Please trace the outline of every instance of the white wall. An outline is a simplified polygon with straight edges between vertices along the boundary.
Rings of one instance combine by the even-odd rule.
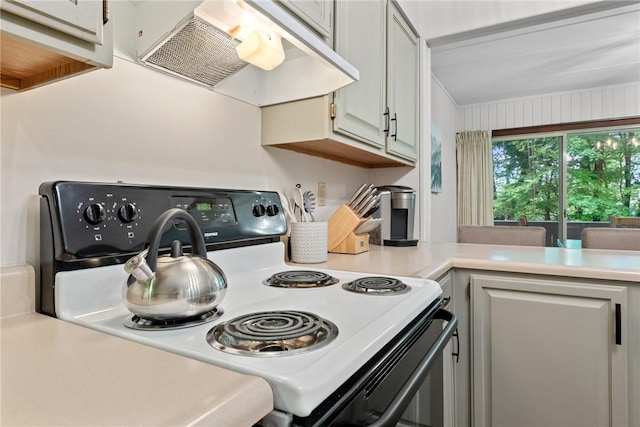
[[[633,84],[595,88],[583,91],[548,94],[515,99],[503,100],[489,103],[461,106],[458,111],[457,131],[468,130],[487,130],[512,128],[542,125],[640,116],[640,82]]]
[[[456,122],[457,106],[436,78],[432,75],[431,84],[431,121],[438,126],[441,132],[442,151],[441,155],[442,163],[442,192],[437,194],[431,194],[430,201],[430,240],[434,242],[455,242],[457,233],[457,207],[456,144]]]
[[[1,154],[0,266],[28,262],[37,266],[39,262],[39,185],[47,180],[122,181],[136,183],[278,190],[300,183],[311,191],[317,191],[317,181],[327,183],[327,207],[317,210],[317,219],[326,219],[368,176],[368,170],[273,148],[263,148],[260,144],[260,112],[257,108],[115,57],[113,69],[96,71],[19,94],[3,88],[1,92]]]

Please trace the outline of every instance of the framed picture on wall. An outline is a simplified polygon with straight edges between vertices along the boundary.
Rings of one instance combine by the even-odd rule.
[[[441,154],[442,150],[441,143],[441,129],[434,123],[432,123],[431,128],[431,193],[442,193],[442,171]]]

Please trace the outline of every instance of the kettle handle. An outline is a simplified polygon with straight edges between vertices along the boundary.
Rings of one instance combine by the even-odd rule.
[[[200,230],[194,218],[187,212],[182,209],[176,208],[170,208],[159,216],[154,223],[150,231],[148,238],[148,253],[146,259],[147,264],[152,271],[156,270],[160,242],[165,225],[171,220],[176,219],[181,219],[186,222],[190,238],[192,249],[192,253],[206,259],[207,253],[203,236],[199,232]]]

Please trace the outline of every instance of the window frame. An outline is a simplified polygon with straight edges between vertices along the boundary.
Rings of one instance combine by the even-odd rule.
[[[640,133],[640,117],[632,117],[623,119],[568,123],[496,130],[492,131],[492,147],[495,142],[550,137],[560,137],[559,146],[559,182],[558,219],[558,238],[565,242],[567,237],[567,212],[568,166],[566,161],[568,150],[568,136],[612,132],[636,129]]]

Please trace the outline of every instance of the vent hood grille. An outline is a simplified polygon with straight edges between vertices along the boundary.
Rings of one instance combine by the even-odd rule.
[[[210,86],[215,86],[221,81],[249,64],[238,58],[235,49],[239,42],[230,38],[229,35],[210,24],[197,17],[193,17],[179,30],[146,59],[146,62],[200,83]]]
[[[264,106],[325,95],[359,79],[358,71],[306,28],[292,17],[272,0],[168,0],[164,1],[141,1],[136,7],[136,21],[138,26],[137,55],[140,62],[150,67],[207,87],[223,94],[257,106]],[[236,46],[241,42],[229,35],[242,39],[235,31],[239,28],[247,28],[256,23],[281,38],[285,53],[285,61],[272,70],[265,71],[238,58]]]

